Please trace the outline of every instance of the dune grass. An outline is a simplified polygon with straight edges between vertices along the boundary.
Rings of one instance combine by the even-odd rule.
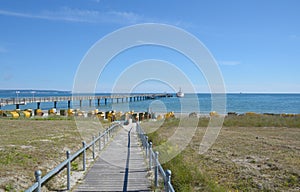
[[[300,121],[300,117],[287,117],[260,115],[262,116],[231,116],[225,118],[223,127],[218,138],[212,147],[204,154],[199,154],[199,149],[202,138],[206,130],[209,118],[199,118],[198,127],[189,145],[178,155],[170,161],[163,164],[163,168],[172,170],[172,182],[176,191],[298,191],[300,188]],[[165,142],[173,135],[177,128],[180,120],[175,118],[162,122],[146,122],[141,125],[145,129],[150,140],[157,146],[161,145]],[[185,130],[190,131],[189,126]],[[160,150],[160,154],[166,152]]]
[[[34,171],[38,169],[42,171],[43,175],[66,159],[66,151],[69,150],[73,153],[82,147],[82,141],[90,142],[93,135],[97,135],[110,125],[107,123],[103,123],[101,128],[100,126],[90,119],[82,119],[80,123],[86,128],[83,130],[79,130],[75,121],[74,118],[58,117],[47,117],[49,118],[17,119],[12,119],[0,118],[0,190],[9,191],[22,191],[29,187],[35,181]],[[47,185],[48,188],[55,186],[54,188],[62,184],[51,181]],[[80,169],[77,161],[72,162],[72,169],[76,170]],[[62,179],[55,179],[58,181]],[[66,183],[64,181],[60,183]]]
[[[299,191],[300,159],[300,117],[287,117],[263,115],[259,116],[231,116],[225,118],[224,125],[216,142],[208,152],[202,155],[198,153],[201,141],[210,118],[199,118],[198,127],[187,147],[183,151],[170,161],[163,164],[164,168],[172,170],[172,182],[177,191],[295,191]],[[0,190],[9,191],[22,191],[31,185],[34,181],[34,170],[41,169],[44,174],[64,160],[66,150],[71,150],[71,153],[79,149],[83,140],[90,141],[92,136],[103,130],[110,125],[102,121],[102,127],[95,121],[91,119],[82,119],[78,122],[82,129],[78,129],[74,118],[58,117],[51,117],[47,118],[21,119],[12,119],[0,118]],[[164,121],[150,122],[143,122],[142,127],[147,130],[149,138],[156,147],[167,141],[175,132],[180,120],[175,118]],[[73,161],[72,166],[73,170],[81,169],[79,162]],[[58,184],[52,182],[49,187]],[[189,126],[186,131],[191,131]]]

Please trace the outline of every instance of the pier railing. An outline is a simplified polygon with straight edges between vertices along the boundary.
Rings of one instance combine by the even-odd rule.
[[[146,154],[146,158],[149,159],[149,168],[150,170],[154,169],[154,185],[155,187],[159,187],[159,175],[161,176],[164,182],[164,186],[165,192],[175,192],[171,182],[171,171],[169,170],[164,170],[160,163],[158,158],[159,154],[156,150],[156,152],[153,151],[152,146],[152,142],[148,142],[148,138],[145,133],[142,129],[138,123],[137,124],[137,132],[140,139],[145,150]]]
[[[71,162],[75,160],[77,158],[82,154],[83,154],[82,163],[84,172],[86,169],[86,151],[91,148],[92,150],[92,155],[94,160],[95,158],[95,146],[98,141],[99,152],[102,148],[101,144],[102,146],[101,140],[103,140],[103,146],[108,143],[109,138],[116,129],[120,127],[120,124],[115,124],[110,127],[103,132],[104,133],[99,133],[99,136],[97,137],[94,136],[91,142],[87,145],[85,141],[82,142],[83,147],[76,152],[72,155],[71,156],[70,151],[66,151],[66,160],[61,163],[42,177],[42,173],[40,170],[36,170],[35,173],[36,181],[32,186],[28,188],[25,192],[31,192],[35,191],[37,192],[41,192],[41,189],[42,185],[52,178],[54,176],[61,172],[62,170],[66,168],[67,170],[67,190],[71,190]]]
[[[76,95],[76,94],[72,96],[59,96],[39,97],[27,97],[7,98],[0,98],[0,106],[11,105],[15,105],[19,104],[21,105],[29,103],[50,102],[71,101],[93,100],[99,100],[105,99],[103,100],[112,99],[110,100],[116,99],[118,103],[119,98],[120,99],[126,99],[132,101],[137,101],[141,100],[158,98],[163,97],[172,97],[172,94],[164,93],[160,94],[132,94],[126,95],[122,94],[118,95],[117,94],[113,95],[102,95],[88,96]]]

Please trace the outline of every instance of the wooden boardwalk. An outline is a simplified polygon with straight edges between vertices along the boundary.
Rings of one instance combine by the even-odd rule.
[[[79,184],[74,191],[113,191],[117,192],[134,191],[151,191],[151,182],[147,175],[147,167],[140,144],[139,144],[136,132],[135,124],[130,125],[121,130],[111,143],[107,146],[101,154],[99,158],[92,167],[84,178],[83,183]]]

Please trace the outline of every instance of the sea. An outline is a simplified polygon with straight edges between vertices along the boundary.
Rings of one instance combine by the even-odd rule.
[[[187,92],[183,98],[177,98],[174,93],[174,97],[167,97],[131,102],[109,102],[105,105],[104,101],[100,100],[100,106],[97,105],[96,100],[90,108],[88,101],[83,101],[81,110],[85,110],[86,111],[96,109],[100,111],[108,111],[112,110],[125,112],[130,111],[143,112],[148,111],[162,113],[174,111],[176,113],[187,113],[196,112],[202,114],[208,114],[212,111],[219,111],[218,102],[215,102],[214,95],[208,93],[188,94]],[[293,114],[300,114],[300,94],[278,94],[256,93],[258,94],[250,93],[230,93],[222,96],[223,101],[227,102],[220,108],[224,108],[224,113],[233,112],[240,114],[248,112],[263,113],[269,113],[280,114],[284,113]],[[67,91],[31,90],[23,90],[19,91],[13,90],[0,90],[0,98],[9,98],[38,97],[61,96],[72,96],[72,92]],[[41,109],[46,110],[53,108],[53,102],[45,102],[40,105]],[[37,103],[27,103],[29,104],[19,106],[21,110],[30,108],[31,109],[37,108]],[[57,102],[57,110],[62,109],[67,109],[68,104],[67,101]],[[8,105],[4,106],[1,106],[1,110],[11,110],[15,109],[16,105]],[[76,109],[80,109],[79,101],[71,102],[71,108]],[[106,93],[96,93],[95,95],[111,95]]]

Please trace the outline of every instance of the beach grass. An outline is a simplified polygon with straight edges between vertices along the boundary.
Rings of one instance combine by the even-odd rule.
[[[66,159],[66,151],[70,150],[71,154],[82,148],[82,141],[90,142],[93,135],[97,135],[110,125],[104,122],[102,127],[88,119],[82,119],[81,124],[86,125],[86,130],[79,130],[75,121],[74,118],[68,118],[48,117],[46,118],[20,119],[12,119],[0,118],[0,190],[9,191],[23,191],[35,182],[34,171],[40,169],[44,175],[60,163]],[[65,180],[60,178],[65,176],[63,175],[57,179],[52,180],[46,184],[48,188],[56,188],[60,189],[60,185],[66,185]],[[72,163],[72,170],[81,169],[77,160]]]
[[[199,154],[199,147],[209,121],[208,117],[199,118],[199,125],[188,146],[179,154],[171,160],[163,164],[164,169],[170,169],[172,172],[172,182],[176,191],[298,191],[300,187],[300,124],[299,117],[287,117],[263,115],[257,116],[232,116],[224,118],[224,125],[214,145],[205,154]],[[175,132],[178,127],[180,119],[175,118],[163,122],[145,122],[141,125],[146,131],[149,138],[156,146],[160,146],[170,138]],[[191,127],[186,127],[186,131],[192,131]],[[159,150],[160,154],[166,152]]]
[[[298,116],[292,117],[270,116],[271,115],[245,116],[229,116],[224,119],[224,125],[214,145],[204,154],[199,154],[199,147],[210,117],[200,117],[196,131],[188,126],[185,131],[195,131],[188,145],[173,159],[164,163],[164,168],[172,170],[172,183],[177,191],[295,191],[299,190],[300,160],[300,121]],[[0,189],[7,191],[23,191],[34,182],[34,170],[41,169],[44,174],[66,159],[66,149],[73,153],[80,148],[83,140],[90,141],[92,136],[102,131],[110,125],[104,121],[100,127],[97,120],[83,118],[76,123],[74,117],[56,117],[36,118],[26,119],[14,119],[0,118]],[[149,138],[155,147],[167,141],[176,131],[181,119],[171,118],[167,120],[142,122],[142,126],[148,133]],[[62,176],[45,184],[48,189],[64,189],[66,183]],[[72,170],[82,170],[80,161],[73,161]],[[78,130],[78,125],[84,128]]]

